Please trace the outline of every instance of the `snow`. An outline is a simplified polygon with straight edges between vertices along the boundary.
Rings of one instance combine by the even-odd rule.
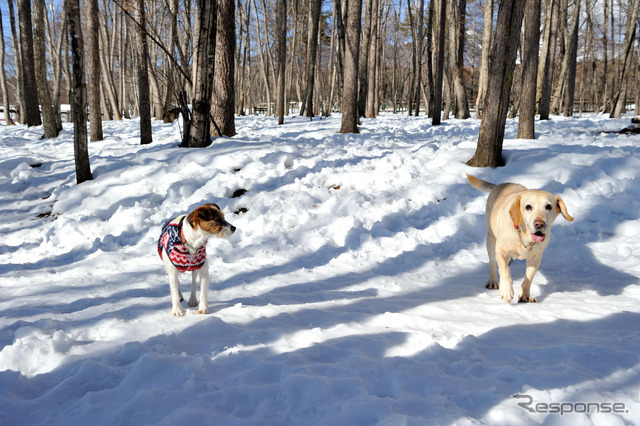
[[[0,126],[0,425],[112,424],[360,424],[364,425],[481,424],[640,424],[640,156],[640,136],[614,133],[627,126],[629,116],[617,121],[601,115],[537,122],[537,140],[516,140],[517,120],[508,120],[504,145],[507,167],[474,170],[463,163],[475,153],[479,120],[450,120],[433,127],[430,119],[384,114],[376,119],[364,119],[360,134],[338,134],[340,115],[312,120],[290,116],[282,127],[271,117],[237,117],[238,136],[218,139],[207,149],[178,149],[181,125],[153,122],[153,144],[140,146],[137,120],[104,123],[105,141],[89,143],[93,181],[75,185],[72,132],[69,124],[57,139],[40,140],[42,128]],[[493,182],[513,181],[561,195],[575,221],[570,223],[559,217],[553,226],[553,236],[531,289],[538,304],[505,304],[496,292],[484,288],[488,273],[483,213],[486,196],[466,183],[465,172]],[[211,268],[210,315],[198,315],[191,307],[184,318],[171,317],[168,281],[155,247],[162,222],[207,202],[216,202],[238,229],[230,240],[210,240],[208,249]],[[525,273],[523,261],[512,265],[516,293]],[[183,292],[188,290],[189,276],[182,274]]]

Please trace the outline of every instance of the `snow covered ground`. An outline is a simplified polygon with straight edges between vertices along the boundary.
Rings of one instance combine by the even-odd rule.
[[[180,125],[154,122],[154,144],[140,147],[137,121],[105,122],[105,141],[89,144],[94,181],[75,185],[71,126],[54,140],[38,140],[42,130],[20,126],[0,130],[0,425],[64,424],[379,425],[470,424],[640,424],[640,137],[612,133],[627,126],[630,116],[614,121],[601,115],[537,122],[537,141],[516,140],[517,121],[508,120],[504,149],[508,165],[498,169],[472,169],[463,164],[475,151],[479,120],[450,120],[434,128],[428,119],[389,115],[363,121],[360,135],[339,135],[340,118],[288,118],[284,127],[265,117],[238,117],[236,138],[219,138],[207,149],[179,149]],[[472,188],[464,178],[467,171],[492,182],[514,181],[561,195],[575,221],[556,220],[552,239],[531,289],[538,304],[505,304],[496,291],[485,290],[488,263],[483,217],[486,195]],[[155,247],[162,221],[207,202],[217,202],[238,230],[230,240],[210,240],[208,247],[211,268],[210,315],[197,315],[191,307],[184,318],[171,317],[168,281]],[[516,293],[524,275],[524,262],[512,264]],[[183,293],[190,278],[183,274]]]

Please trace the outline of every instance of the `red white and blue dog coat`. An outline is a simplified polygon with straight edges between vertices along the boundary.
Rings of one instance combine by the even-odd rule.
[[[163,253],[163,249],[166,251],[172,264],[181,272],[193,271],[199,269],[204,265],[206,257],[206,246],[203,245],[194,255],[188,251],[182,230],[183,223],[187,215],[183,215],[168,221],[163,225],[161,235],[158,241],[158,253],[162,259]]]

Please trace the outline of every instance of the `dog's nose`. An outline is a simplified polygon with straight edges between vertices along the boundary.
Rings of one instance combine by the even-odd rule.
[[[230,227],[231,233],[234,233],[236,231],[236,227],[232,225]]]
[[[539,230],[540,229],[545,227],[546,226],[546,222],[543,220],[539,219],[535,219],[534,224],[535,229]]]

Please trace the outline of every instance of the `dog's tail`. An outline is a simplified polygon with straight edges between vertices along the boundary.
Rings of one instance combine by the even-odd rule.
[[[490,192],[496,185],[478,178],[472,175],[468,174],[467,173],[467,178],[471,185],[477,189],[486,192]]]

